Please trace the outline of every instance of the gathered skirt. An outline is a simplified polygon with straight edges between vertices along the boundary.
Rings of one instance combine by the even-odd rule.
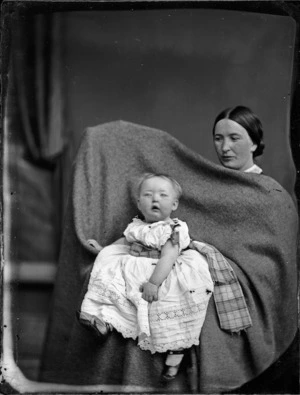
[[[138,345],[143,349],[153,352],[164,352],[181,348],[188,348],[199,343],[199,337],[205,318],[208,303],[213,291],[213,283],[210,275],[206,258],[194,250],[183,250],[176,260],[171,271],[159,288],[158,295],[158,301],[149,303],[144,300],[140,291],[140,286],[149,280],[155,268],[158,259],[143,257],[137,257],[130,255],[128,246],[115,244],[108,246],[101,250],[96,259],[91,274],[87,292],[82,303],[81,311],[97,317],[103,321],[109,323],[126,338],[138,339]]]

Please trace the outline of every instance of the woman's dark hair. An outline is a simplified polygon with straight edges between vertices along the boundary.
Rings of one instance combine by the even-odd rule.
[[[214,135],[216,123],[223,119],[229,119],[236,122],[242,126],[247,132],[253,143],[257,145],[256,149],[253,153],[253,157],[256,157],[262,155],[265,145],[263,139],[263,131],[261,122],[257,116],[248,107],[240,106],[224,109],[216,118],[213,127],[213,133]]]

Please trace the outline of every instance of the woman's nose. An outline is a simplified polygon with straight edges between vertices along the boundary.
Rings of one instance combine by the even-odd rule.
[[[222,148],[221,146],[223,152],[228,152],[230,149],[230,143],[226,140],[224,140],[222,146]]]

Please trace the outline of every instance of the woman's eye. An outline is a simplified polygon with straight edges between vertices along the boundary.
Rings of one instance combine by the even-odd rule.
[[[214,139],[215,142],[220,142],[221,141],[221,137],[217,136],[215,136]]]

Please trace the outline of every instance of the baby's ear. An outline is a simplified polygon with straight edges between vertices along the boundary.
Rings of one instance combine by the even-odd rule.
[[[173,202],[173,205],[172,210],[174,211],[178,208],[179,202],[180,201],[176,200]]]

